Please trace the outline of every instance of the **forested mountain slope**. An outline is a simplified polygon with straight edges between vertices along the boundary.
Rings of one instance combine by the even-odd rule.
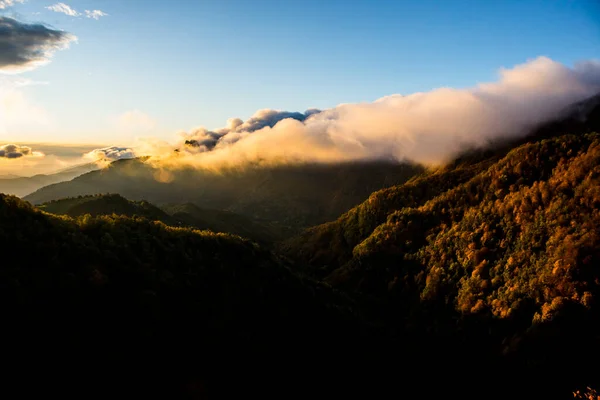
[[[162,206],[163,210],[182,224],[188,226],[192,226],[199,229],[206,229],[216,232],[225,232],[239,235],[243,237],[252,239],[264,244],[271,244],[286,234],[270,224],[266,223],[260,223],[246,216],[227,211],[201,208],[194,204],[190,203],[170,205]]]
[[[426,346],[444,337],[452,337],[466,345],[460,353],[465,363],[483,362],[509,386],[519,382],[525,393],[536,393],[542,398],[563,398],[575,387],[598,386],[599,367],[587,363],[600,356],[600,338],[593,327],[599,323],[600,263],[600,134],[592,132],[599,127],[597,102],[586,110],[585,118],[576,115],[544,126],[516,145],[498,148],[490,153],[470,154],[443,168],[420,175],[402,185],[376,192],[366,201],[333,222],[312,228],[282,245],[281,250],[301,264],[305,271],[349,293],[358,293],[374,302],[374,309],[386,323],[404,335],[414,334],[415,347]],[[560,379],[536,388],[536,379],[543,379],[560,369]],[[563,369],[567,365],[591,365],[586,368]],[[495,368],[515,371],[510,378]]]
[[[469,151],[452,162],[440,168],[429,170],[415,176],[406,183],[374,192],[365,202],[347,212],[336,220],[322,225],[313,227],[283,243],[280,249],[292,257],[319,268],[318,275],[323,276],[347,262],[352,256],[352,250],[372,233],[375,228],[386,221],[389,214],[406,207],[417,207],[458,185],[466,182],[487,169],[504,157],[513,149],[529,143],[537,143],[546,138],[559,137],[566,134],[580,135],[585,133],[600,132],[600,94],[570,107],[555,120],[538,127],[528,136],[517,141],[499,143],[487,150]]]
[[[270,253],[246,240],[228,235],[171,227],[141,218],[86,216],[74,219],[46,214],[13,197],[0,195],[0,242],[4,251],[0,269],[0,306],[3,317],[2,342],[9,345],[3,350],[3,362],[10,366],[3,377],[3,390],[8,390],[8,383],[16,384],[21,395],[37,389],[42,392],[82,397],[122,395],[173,398],[199,390],[214,398],[225,397],[242,388],[230,383],[235,381],[253,394],[259,387],[265,394],[281,385],[262,386],[267,378],[252,370],[257,364],[264,373],[276,373],[277,366],[308,362],[326,351],[335,359],[343,359],[347,343],[360,340],[362,328],[351,301],[324,285],[297,275]],[[301,377],[280,371],[279,382],[298,383]]]
[[[82,196],[51,201],[40,205],[36,208],[53,214],[66,215],[73,217],[78,217],[87,214],[93,216],[110,215],[114,214],[132,217],[134,216],[143,217],[152,221],[160,221],[175,226],[179,225],[179,221],[172,217],[162,210],[155,206],[145,201],[130,201],[117,194],[108,194],[104,195],[98,195]]]
[[[600,337],[597,330],[600,320],[600,146],[598,98],[573,107],[567,117],[545,125],[517,143],[502,143],[489,150],[468,152],[444,167],[423,171],[402,184],[378,191],[335,221],[312,228],[280,245],[284,258],[238,236],[171,227],[148,218],[166,218],[154,206],[114,197],[126,214],[148,214],[146,218],[109,216],[56,217],[11,196],[0,196],[0,242],[4,248],[0,270],[0,305],[6,328],[2,332],[10,372],[29,367],[21,388],[37,386],[54,393],[38,381],[46,376],[50,383],[88,398],[96,381],[107,396],[126,392],[132,396],[224,398],[242,394],[274,398],[298,396],[433,398],[491,399],[524,398],[564,399],[587,386],[600,387]],[[260,205],[252,216],[267,215],[268,209],[290,226],[293,212],[304,222],[316,217],[327,196],[349,187],[353,197],[375,169],[353,176],[341,172],[352,184],[341,183],[324,194],[307,193],[301,202],[318,199],[314,211],[280,211],[315,180],[321,185],[334,184],[329,168],[324,176],[288,181],[266,179],[265,193],[279,193],[282,203],[273,209],[259,197],[241,196],[240,188],[202,193],[205,200]],[[127,191],[141,195],[158,181],[139,159],[86,175],[85,185],[128,182]],[[207,216],[186,204],[164,208],[170,218]],[[56,212],[83,211],[80,198],[46,204]],[[111,197],[91,197],[90,210],[111,210]],[[185,179],[157,195],[167,198],[185,187]],[[56,367],[58,358],[71,368]]]

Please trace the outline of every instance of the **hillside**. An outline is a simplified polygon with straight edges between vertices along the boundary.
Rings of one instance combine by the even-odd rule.
[[[54,200],[37,206],[38,209],[57,215],[67,215],[71,217],[78,217],[87,214],[92,216],[113,215],[145,218],[151,221],[159,221],[174,227],[189,227],[201,230],[210,230],[214,232],[230,233],[254,240],[264,244],[274,243],[281,235],[275,230],[241,215],[226,211],[202,209],[193,204],[187,204],[164,206],[162,210],[146,201],[130,201],[117,194],[106,194],[104,195],[92,195]]]
[[[591,132],[599,128],[598,102],[594,99],[591,107],[576,109],[585,112],[544,126],[513,147],[505,146],[488,153],[470,154],[443,168],[420,175],[399,186],[379,191],[335,221],[311,229],[281,245],[281,251],[299,262],[304,271],[350,293],[360,294],[374,302],[374,309],[388,325],[404,335],[415,335],[415,348],[447,337],[473,344],[459,352],[462,360],[478,360],[506,385],[517,385],[521,394],[535,393],[535,398],[567,398],[575,387],[599,386],[600,371],[596,365],[581,369],[564,370],[565,365],[584,365],[600,356],[600,339],[594,327],[600,319],[597,299],[600,294],[600,211],[600,134]],[[560,370],[559,379],[550,383],[545,378]],[[498,372],[496,367],[512,371],[510,378]],[[543,388],[532,383],[537,379],[545,382]]]
[[[0,193],[15,195],[21,197],[25,196],[45,186],[61,182],[68,181],[76,177],[98,169],[98,166],[94,163],[90,163],[69,168],[50,174],[43,175],[43,174],[27,177],[6,176],[0,177]]]
[[[7,342],[15,344],[12,360],[65,358],[78,367],[67,372],[88,389],[97,376],[103,377],[103,389],[125,385],[132,395],[205,391],[195,398],[228,398],[239,393],[276,398],[304,395],[382,397],[487,399],[525,398],[564,399],[587,387],[600,388],[600,368],[592,362],[600,357],[599,321],[600,271],[600,110],[598,97],[572,107],[567,115],[541,127],[517,142],[503,142],[488,150],[474,150],[437,169],[411,171],[401,183],[379,190],[332,222],[316,226],[280,244],[281,256],[237,236],[171,227],[146,218],[106,216],[55,217],[13,197],[0,197],[0,237],[6,261],[0,268],[0,286],[6,310]],[[161,179],[141,160],[114,163],[107,169],[78,178],[91,187],[109,182],[139,195],[163,181],[158,197],[190,196],[244,210],[254,218],[270,216],[276,228],[300,226],[320,215],[324,204],[339,204],[324,196],[349,190],[342,198],[348,203],[372,177],[388,182],[374,172],[394,167],[379,165],[309,166],[223,172],[219,177],[185,169],[170,179]],[[238,230],[260,229],[242,218],[188,204],[164,206],[164,211],[114,195],[115,202],[132,215],[165,216],[209,225],[225,221]],[[49,202],[42,208],[67,213],[73,208],[111,211],[111,195]],[[321,193],[310,192],[310,182],[332,185]],[[242,183],[257,183],[262,178],[265,185],[249,193]],[[108,363],[124,366],[107,372],[96,366]],[[141,377],[136,380],[127,374],[134,369]]]
[[[155,206],[145,201],[130,201],[117,194],[81,196],[80,197],[55,200],[40,205],[36,208],[50,213],[60,215],[66,215],[72,217],[78,217],[87,214],[94,216],[108,215],[109,216],[114,214],[132,217],[136,216],[145,218],[151,221],[160,221],[166,224],[174,226],[180,226],[180,221],[170,216],[162,210]]]
[[[219,210],[204,209],[190,203],[185,204],[171,205],[166,205],[162,207],[165,212],[185,226],[192,226],[198,229],[206,229],[216,232],[224,232],[239,235],[243,237],[252,239],[262,243],[272,243],[284,235],[275,228],[267,224],[262,224],[242,215],[227,211]]]
[[[14,383],[23,396],[39,387],[45,393],[59,393],[87,397],[118,392],[127,395],[176,398],[190,391],[190,385],[202,386],[210,398],[231,396],[238,388],[227,383],[235,380],[245,392],[259,389],[265,394],[280,388],[287,390],[306,378],[319,379],[316,374],[296,376],[278,368],[308,362],[326,351],[335,359],[345,360],[346,344],[358,341],[364,326],[353,310],[352,301],[323,285],[295,274],[277,258],[249,241],[227,235],[173,227],[139,218],[86,216],[76,219],[48,215],[13,197],[0,195],[0,240],[3,250],[3,262],[0,266],[0,301],[4,324],[2,339],[12,345],[3,352],[3,362],[12,365],[2,381]],[[270,388],[262,388],[260,373],[249,373],[259,358],[262,372],[278,381]],[[353,352],[352,358],[361,355],[360,345]]]
[[[390,214],[407,207],[418,207],[437,196],[471,179],[486,170],[506,156],[508,152],[521,145],[536,143],[544,139],[559,137],[565,133],[580,134],[600,131],[600,94],[587,100],[570,106],[555,120],[538,127],[528,136],[517,141],[500,143],[488,150],[479,150],[466,153],[447,165],[440,168],[426,171],[413,177],[404,184],[391,187],[372,193],[367,200],[358,206],[351,209],[335,220],[319,226],[312,227],[281,244],[280,248],[282,252],[309,265],[317,266],[320,271],[312,271],[322,277],[349,261],[354,247],[367,238],[377,227],[385,222]]]
[[[62,198],[103,193],[117,193],[131,200],[146,200],[158,206],[173,204],[192,203],[202,208],[225,210],[244,215],[255,220],[273,223],[280,232],[291,232],[333,219],[365,199],[375,190],[401,183],[420,172],[422,168],[410,165],[385,162],[351,163],[328,165],[283,165],[272,167],[251,167],[218,171],[183,169],[168,171],[155,170],[142,159],[115,161],[108,167],[63,183],[48,186],[25,197],[30,203],[39,204]]]

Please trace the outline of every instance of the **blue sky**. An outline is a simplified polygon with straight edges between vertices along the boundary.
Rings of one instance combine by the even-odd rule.
[[[223,126],[229,117],[249,118],[257,109],[268,108],[295,111],[373,100],[392,93],[408,94],[440,87],[467,87],[496,79],[499,67],[511,67],[541,55],[570,66],[579,60],[600,58],[600,5],[594,0],[536,1],[323,1],[233,1],[64,0],[67,5],[83,14],[85,10],[101,10],[109,15],[97,19],[70,16],[44,8],[57,2],[29,0],[0,11],[0,15],[10,16],[23,22],[39,22],[76,35],[79,41],[68,49],[56,52],[50,64],[17,75],[33,82],[44,82],[19,88],[27,104],[43,111],[48,120],[40,125],[24,123],[0,133],[2,141],[130,144],[136,136],[156,136],[167,139],[176,132],[202,125],[212,129]],[[123,115],[130,116],[131,125],[123,126]]]

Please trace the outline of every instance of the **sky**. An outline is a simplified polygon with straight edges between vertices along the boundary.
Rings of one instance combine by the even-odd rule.
[[[224,126],[229,118],[249,119],[257,110],[270,109],[303,112],[311,108],[328,109],[341,104],[371,102],[388,95],[426,92],[440,88],[466,88],[497,80],[500,68],[510,68],[542,56],[571,68],[581,60],[600,59],[600,4],[597,0],[515,1],[368,1],[308,0],[301,2],[254,0],[151,1],[145,0],[67,0],[60,2],[37,0],[0,0],[0,17],[62,33],[39,62],[27,64],[26,68],[0,68],[0,143],[51,143],[132,146],[140,136],[168,140],[178,133],[202,126],[212,130]]]

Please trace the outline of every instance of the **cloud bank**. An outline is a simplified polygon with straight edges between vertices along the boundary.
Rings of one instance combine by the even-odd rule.
[[[600,92],[600,61],[589,61],[580,63],[571,68],[545,57],[540,57],[509,69],[500,69],[498,82],[480,84],[468,89],[440,88],[429,92],[387,96],[370,103],[345,104],[323,111],[312,110],[303,114],[261,110],[246,122],[232,118],[225,128],[212,131],[201,128],[182,134],[175,145],[155,140],[147,140],[137,152],[154,156],[150,159],[164,166],[194,166],[201,167],[232,166],[246,163],[335,162],[358,160],[381,159],[416,162],[427,165],[439,165],[449,161],[465,149],[485,147],[494,141],[522,136],[538,124],[554,118],[568,105],[583,100]]]
[[[9,159],[16,159],[27,156],[38,157],[43,157],[45,154],[38,152],[34,152],[30,147],[26,146],[22,146],[11,144],[8,144],[0,146],[0,158]]]
[[[27,24],[8,17],[4,17],[0,16],[0,72],[11,73],[17,73],[33,69],[41,65],[48,63],[55,52],[69,47],[70,43],[78,39],[73,35],[66,32],[52,29],[40,24]]]
[[[0,9],[5,9],[9,7],[11,7],[18,3],[23,3],[26,1],[24,0],[0,0]]]

